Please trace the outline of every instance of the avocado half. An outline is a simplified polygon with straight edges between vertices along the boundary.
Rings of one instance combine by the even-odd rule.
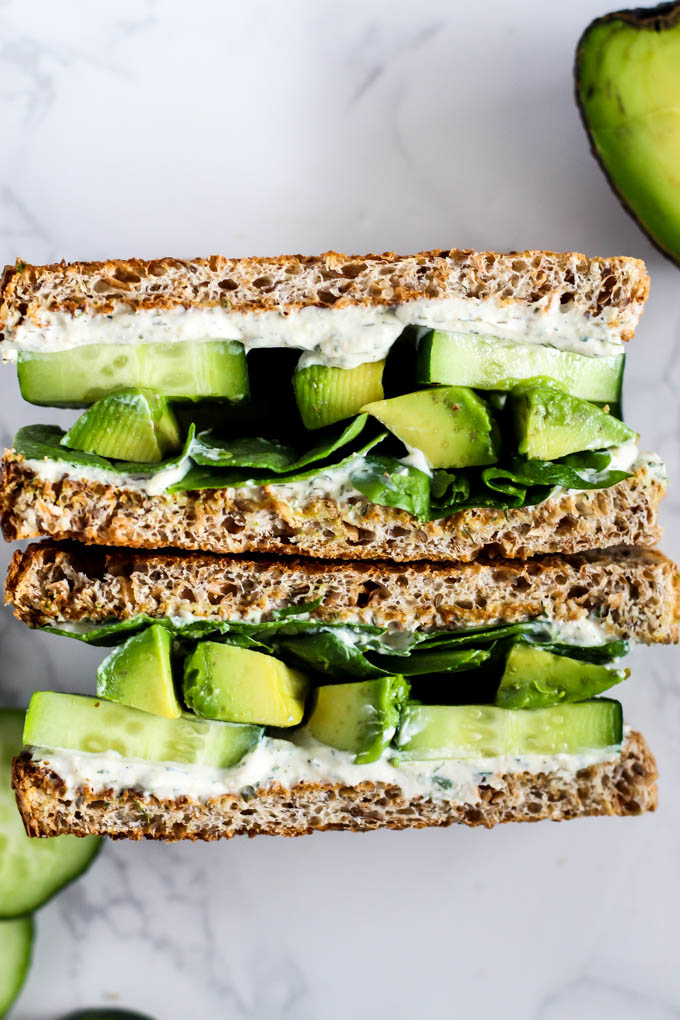
[[[576,98],[590,141],[592,151],[621,202],[660,251],[680,266],[680,1],[655,7],[618,11],[594,20],[584,32],[577,46],[575,65]]]

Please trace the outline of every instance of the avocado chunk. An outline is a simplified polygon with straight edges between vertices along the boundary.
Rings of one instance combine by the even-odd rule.
[[[506,391],[523,381],[540,376],[552,378],[571,394],[591,401],[616,403],[620,402],[625,357],[624,353],[595,357],[564,351],[542,344],[529,344],[476,335],[434,331],[425,335],[418,344],[417,377],[420,383],[454,384],[492,391]]]
[[[615,670],[601,665],[554,654],[525,642],[516,642],[509,652],[495,701],[496,706],[509,709],[536,708],[588,700],[626,679],[629,674],[629,670]]]
[[[603,449],[636,440],[638,435],[621,421],[593,404],[570,395],[554,386],[519,386],[512,394],[512,408],[519,453],[524,454],[530,459],[554,460],[576,452]]]
[[[52,692],[37,692],[32,696],[26,717],[23,739],[25,745],[92,753],[118,752],[122,757],[154,761],[225,768],[233,767],[260,740],[264,732],[264,727],[201,719],[186,713],[176,719],[165,718],[102,699]]]
[[[109,458],[144,463],[156,463],[181,449],[182,443],[177,421],[166,399],[149,390],[128,389],[111,395],[99,401],[82,414],[60,441],[63,446]]]
[[[99,697],[167,718],[178,718],[181,714],[181,708],[175,693],[171,664],[171,638],[167,629],[159,624],[154,624],[145,630],[131,637],[123,644],[112,651],[98,668],[96,690]]]
[[[378,759],[394,737],[399,721],[401,709],[409,695],[409,684],[400,676],[390,676],[368,681],[323,685],[317,688],[312,711],[307,724],[308,731],[319,741],[339,750],[354,753],[356,764],[367,764]]]
[[[202,640],[187,658],[184,665],[184,695],[187,706],[202,717],[234,722],[255,723],[279,727],[291,727],[300,723],[304,714],[305,700],[309,685],[306,675],[287,666],[273,656],[232,645]]]
[[[661,251],[680,265],[680,190],[678,172],[680,164],[680,4],[666,3],[656,7],[620,11],[595,20],[586,30],[578,43],[575,66],[576,97],[594,154],[621,202]]]
[[[620,702],[599,697],[598,699],[543,708],[517,710],[488,705],[423,705],[411,702],[405,708],[395,743],[401,760],[418,760],[475,759],[506,755],[578,753],[587,750],[613,746],[621,743],[623,735],[623,717]]]
[[[248,377],[244,345],[237,341],[206,340],[168,343],[84,345],[64,351],[48,353],[20,352],[18,356],[18,379],[23,399],[31,403],[47,406],[85,407],[119,390],[131,388],[151,389],[172,401],[220,400],[232,402],[242,401],[249,396]]]
[[[297,369],[293,377],[293,384],[297,406],[305,428],[312,430],[323,427],[356,415],[365,403],[382,400],[384,396],[382,381],[385,360],[365,363],[350,369],[318,365],[311,365]]]
[[[415,392],[365,405],[361,410],[375,417],[409,448],[414,448],[422,452],[430,468],[458,468],[496,463],[498,456],[500,434],[487,403],[470,389],[459,386],[449,386]]]

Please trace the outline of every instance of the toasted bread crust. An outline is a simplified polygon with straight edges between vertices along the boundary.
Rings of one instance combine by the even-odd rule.
[[[108,315],[124,306],[129,310],[225,306],[236,312],[278,311],[285,314],[306,306],[331,307],[393,305],[424,298],[458,297],[475,302],[489,298],[541,308],[553,301],[572,306],[592,320],[606,323],[612,334],[626,340],[632,336],[648,294],[649,279],[643,262],[625,257],[591,258],[579,253],[525,252],[500,253],[444,249],[403,256],[390,251],[379,255],[349,256],[331,251],[318,256],[289,255],[270,258],[228,259],[218,255],[199,259],[116,260],[32,266],[21,262],[5,268],[0,286],[0,339],[12,342],[14,331],[27,319],[39,327],[44,311]]]
[[[100,481],[82,481],[67,475],[53,483],[37,475],[15,451],[7,451],[3,459],[0,492],[0,519],[6,541],[43,537],[133,548],[172,548],[227,553],[264,553],[347,559],[386,559],[399,562],[419,560],[468,562],[482,554],[522,559],[546,553],[574,554],[588,549],[627,545],[652,546],[661,538],[657,508],[666,488],[645,466],[611,488],[560,494],[538,505],[504,511],[482,508],[464,510],[438,521],[423,522],[403,510],[380,506],[354,497],[341,503],[312,495],[304,504],[270,486],[247,492],[237,489],[211,489],[153,495]]]
[[[321,599],[320,605],[308,613],[311,621],[356,624],[411,630],[452,629],[539,618],[567,621],[596,617],[610,636],[665,643],[677,640],[680,594],[677,567],[657,551],[623,549],[571,557],[549,556],[523,562],[494,560],[444,566],[421,562],[404,566],[379,562],[334,564],[317,561],[280,560],[174,553],[150,553],[41,543],[15,553],[6,579],[5,600],[13,603],[16,616],[31,626],[47,626],[86,621],[101,623],[146,614],[155,618],[191,616],[211,620],[271,619],[275,611]]]
[[[87,786],[70,792],[60,777],[25,753],[13,760],[12,783],[28,836],[43,837],[63,834],[108,836],[113,839],[198,840],[209,841],[241,835],[273,835],[296,836],[327,830],[369,831],[380,828],[400,829],[450,825],[456,823],[490,828],[497,824],[514,821],[564,820],[595,815],[636,815],[657,808],[656,763],[641,734],[631,732],[624,744],[621,756],[614,761],[591,766],[576,773],[510,774],[502,776],[499,787],[479,785],[477,803],[465,804],[406,797],[399,787],[367,782],[355,787],[318,784],[300,784],[287,791],[281,788],[259,791],[247,799],[234,794],[203,801],[188,797],[164,800],[135,789],[93,791]]]

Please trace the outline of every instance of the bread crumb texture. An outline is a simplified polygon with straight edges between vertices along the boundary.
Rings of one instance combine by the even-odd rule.
[[[404,510],[381,506],[355,496],[341,502],[316,496],[299,500],[274,487],[209,489],[152,495],[103,481],[80,480],[67,474],[57,481],[48,481],[32,470],[20,455],[11,449],[4,454],[0,492],[0,519],[6,541],[44,537],[134,548],[172,548],[228,553],[250,552],[301,555],[324,558],[452,561],[467,562],[480,555],[523,558],[553,552],[571,553],[620,545],[652,546],[659,541],[658,507],[666,488],[645,466],[615,485],[605,489],[562,493],[538,505],[504,511],[486,508],[467,509],[440,520],[424,522]]]
[[[164,309],[223,306],[234,312],[278,311],[285,314],[306,307],[389,306],[420,299],[465,299],[473,303],[490,300],[509,305],[515,303],[541,310],[557,302],[565,313],[573,310],[626,341],[632,337],[648,294],[649,278],[643,261],[624,257],[592,258],[579,253],[527,252],[498,253],[451,249],[400,255],[393,252],[353,256],[330,251],[318,256],[287,255],[270,258],[227,258],[220,256],[191,259],[164,258],[150,261],[135,259],[34,266],[22,262],[6,267],[0,285],[0,338],[11,342],[18,327],[26,320],[39,327],[46,311],[72,314],[111,315],[121,310]]]
[[[422,562],[404,565],[381,562],[350,562],[339,564],[289,559],[252,559],[204,554],[156,553],[43,543],[15,552],[6,581],[5,597],[19,619],[34,627],[86,621],[100,623],[147,614],[152,617],[194,617],[210,620],[268,620],[278,610],[320,601],[307,618],[318,623],[373,625],[391,630],[456,629],[543,618],[566,622],[596,618],[610,636],[665,643],[677,640],[680,596],[677,566],[657,551],[633,549],[536,558],[524,562],[496,560],[444,565]]]
[[[271,835],[298,836],[325,830],[368,831],[381,828],[401,829],[463,824],[490,828],[499,823],[515,821],[564,820],[596,815],[637,815],[657,808],[656,763],[641,734],[631,733],[624,743],[621,756],[612,762],[593,765],[576,773],[504,774],[498,786],[479,785],[475,804],[458,804],[419,797],[407,798],[397,786],[367,782],[352,787],[320,784],[300,784],[290,789],[275,788],[257,791],[251,796],[226,795],[204,801],[189,797],[162,800],[137,789],[92,791],[87,786],[70,793],[57,775],[24,753],[13,761],[12,782],[28,836],[45,837],[64,834],[109,836],[114,839],[197,840],[209,841],[241,835]]]

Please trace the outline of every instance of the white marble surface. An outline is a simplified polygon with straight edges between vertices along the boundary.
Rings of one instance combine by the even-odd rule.
[[[677,388],[680,383],[680,274],[654,251],[614,200],[587,147],[572,97],[571,64],[580,30],[607,4],[435,0],[232,2],[121,0],[114,4],[4,0],[0,4],[0,261],[140,255],[266,254],[284,251],[419,249],[438,246],[571,249],[643,256],[652,272],[652,297],[629,358],[625,410],[648,446],[665,456],[675,484],[664,508],[667,552],[680,553],[680,491]],[[680,886],[679,714],[674,649],[636,652],[633,679],[623,692],[629,720],[645,729],[661,766],[661,808],[656,815],[628,821],[609,819],[491,831],[432,831],[245,841],[213,846],[108,845],[90,874],[40,912],[34,968],[13,1017],[46,1020],[77,1006],[117,1003],[169,1020],[198,1016],[298,1020],[411,1016],[556,1020],[662,1020],[680,1015],[680,982],[674,933]],[[6,701],[23,704],[36,686],[89,691],[99,652],[22,629],[5,611],[1,620],[3,668],[0,690]],[[39,415],[22,404],[9,368],[1,376],[0,439]]]

